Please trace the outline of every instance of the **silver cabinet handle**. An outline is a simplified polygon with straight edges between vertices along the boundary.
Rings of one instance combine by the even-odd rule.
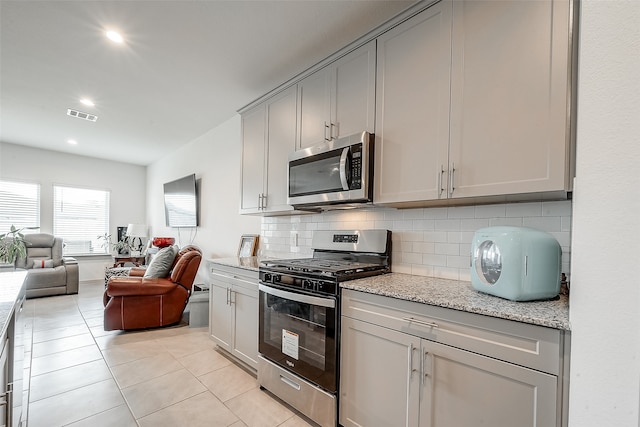
[[[441,198],[444,189],[442,185],[442,180],[445,170],[443,165],[441,165],[441,169],[438,173],[438,184],[437,182],[438,188],[438,198]]]
[[[454,184],[454,175],[456,170],[455,167],[454,163],[452,163],[450,168],[449,179],[449,197],[452,197],[455,189]]]
[[[424,321],[419,319],[416,319],[412,317],[405,317],[401,319],[410,323],[415,323],[420,325],[429,327],[434,328],[438,328],[438,324],[431,322]]]
[[[408,364],[407,379],[407,383],[409,383],[413,374],[413,372],[417,371],[413,367],[413,352],[415,348],[412,343],[409,348],[408,355]]]
[[[327,131],[329,129],[330,131],[330,126],[328,125],[326,121],[324,123],[324,139],[325,141],[329,141],[331,140],[330,136],[328,139],[327,135]]]
[[[262,200],[262,210],[267,209],[268,197],[267,195],[263,193]]]
[[[337,125],[333,123],[331,123],[330,126],[330,138],[331,140],[335,140],[338,136],[337,129],[335,133],[334,134],[334,129],[337,128]]]

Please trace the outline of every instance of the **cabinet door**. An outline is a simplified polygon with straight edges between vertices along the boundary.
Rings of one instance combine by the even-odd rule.
[[[230,287],[225,283],[211,282],[210,309],[210,319],[209,326],[210,334],[214,341],[221,347],[228,351],[232,350],[232,307],[230,304]]]
[[[241,200],[240,213],[255,213],[259,211],[261,199],[260,198],[264,189],[264,182],[265,158],[266,122],[265,105],[261,104],[246,112],[242,116],[242,154],[241,177]]]
[[[4,335],[0,344],[0,394],[7,392],[9,388],[9,370],[10,366],[9,359],[9,355],[8,340],[6,335]],[[10,398],[8,393],[2,398],[7,402],[0,406],[0,425],[5,426],[9,426],[10,425],[8,406],[10,403]]]
[[[375,203],[407,202],[438,199],[441,195],[442,182],[448,159],[449,130],[451,25],[452,5],[450,1],[445,0],[430,7],[416,16],[385,33],[377,39],[376,139]]]
[[[450,169],[454,168],[452,197],[463,197],[555,191],[566,189],[570,185],[568,163],[568,88],[570,1],[524,1],[504,2],[474,1],[454,1],[452,52],[451,148]]]
[[[237,357],[257,370],[258,360],[258,297],[257,284],[255,284],[256,290],[252,292],[238,287],[234,287],[232,295],[232,303],[234,310],[233,346],[232,353]]]
[[[420,407],[420,427],[478,426],[507,427],[547,427],[556,425],[556,414],[557,377],[448,346],[423,340],[424,384]]]
[[[342,316],[341,335],[341,360],[339,412],[340,422],[344,427],[367,426],[416,426],[418,422],[418,406],[420,375],[420,367],[419,358],[420,340],[412,336],[375,325]]]
[[[330,133],[333,138],[343,137],[364,131],[374,134],[375,108],[376,41],[372,41],[337,60],[331,67],[331,126]]]
[[[298,83],[298,100],[300,107],[299,134],[299,138],[297,146],[298,149],[320,144],[329,138],[330,114],[330,73],[329,69],[325,67],[307,77]]]
[[[266,204],[265,212],[280,212],[294,210],[287,203],[288,186],[287,175],[289,154],[295,150],[296,132],[296,115],[297,109],[296,89],[294,85],[267,102],[268,146],[267,159]]]

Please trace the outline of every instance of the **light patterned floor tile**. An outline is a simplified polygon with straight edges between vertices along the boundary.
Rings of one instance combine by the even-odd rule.
[[[45,341],[51,340],[83,334],[89,332],[88,327],[84,324],[71,326],[61,327],[49,330],[43,331],[33,331],[33,343],[37,343]]]
[[[176,426],[187,427],[192,427],[211,426],[220,427],[234,425],[238,418],[212,394],[207,391],[149,415],[138,420],[140,427],[172,427]]]
[[[139,427],[126,404],[121,405],[116,407],[70,424],[66,427]]]
[[[154,340],[141,341],[133,342],[111,347],[102,351],[105,359],[110,366],[114,366],[125,363],[154,356],[159,353],[166,352],[166,348]]]
[[[32,351],[32,357],[39,357],[59,352],[87,346],[95,344],[93,337],[88,333],[77,335],[61,338],[55,340],[45,341],[39,343],[33,344]]]
[[[123,389],[122,392],[136,419],[140,418],[167,407],[188,398],[207,390],[196,378],[185,369],[182,369],[157,378]]]
[[[307,421],[299,416],[295,415],[295,416],[291,418],[279,426],[280,427],[313,427],[317,425],[317,424],[310,422]]]
[[[30,398],[31,402],[75,389],[112,378],[111,373],[103,359],[99,359],[94,361],[32,377],[30,388]]]
[[[259,389],[255,389],[234,398],[225,404],[249,427],[273,427],[278,426],[289,419],[294,416],[293,412],[272,398],[265,392]]]
[[[222,355],[217,351],[213,349],[209,349],[195,353],[180,359],[179,362],[189,370],[193,374],[198,377],[208,373],[232,364],[232,362],[226,357]]]
[[[118,384],[121,389],[159,377],[178,370],[183,369],[183,367],[172,355],[167,352],[163,352],[153,356],[118,365],[112,367],[112,373]]]
[[[114,380],[110,379],[31,403],[29,407],[28,423],[29,427],[44,427],[63,426],[118,406],[124,403],[122,396]]]
[[[102,359],[102,355],[96,345],[91,345],[66,351],[55,353],[40,357],[33,357],[31,365],[31,375],[35,376],[56,370],[62,369],[92,361]]]
[[[222,368],[199,377],[199,379],[215,396],[223,402],[226,402],[231,399],[246,392],[259,387],[256,378],[234,364]]]
[[[180,359],[198,352],[210,349],[214,349],[216,345],[213,341],[208,338],[208,333],[200,332],[163,338],[159,338],[157,341],[163,345],[172,355],[178,359]]]

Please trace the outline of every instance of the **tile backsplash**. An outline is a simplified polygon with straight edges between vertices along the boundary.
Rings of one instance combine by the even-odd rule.
[[[568,201],[517,203],[454,207],[400,209],[372,207],[354,210],[337,210],[314,214],[273,217],[264,217],[262,221],[259,254],[263,256],[286,258],[312,256],[311,241],[314,230],[366,229],[378,228],[392,230],[392,271],[411,274],[470,281],[470,254],[472,238],[476,230],[483,227],[500,225],[525,226],[548,232],[558,240],[562,249],[562,271],[569,276],[570,261],[571,223],[572,203]]]

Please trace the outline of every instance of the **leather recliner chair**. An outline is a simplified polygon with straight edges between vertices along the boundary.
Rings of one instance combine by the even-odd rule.
[[[131,276],[125,277],[114,277],[110,279],[105,290],[103,299],[104,305],[104,331],[139,329],[171,325],[179,322],[181,318],[191,293],[191,289],[202,257],[200,250],[194,246],[187,246],[177,254],[172,268],[168,276],[163,278],[152,278]]]
[[[63,239],[47,233],[34,233],[23,236],[26,243],[26,258],[17,258],[15,266],[27,270],[27,276],[25,280],[26,297],[30,298],[56,295],[77,294],[79,285],[79,273],[78,264],[75,258],[63,256]]]

